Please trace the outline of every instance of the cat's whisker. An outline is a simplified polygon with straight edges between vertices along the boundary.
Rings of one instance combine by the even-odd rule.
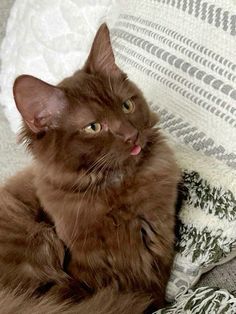
[[[91,173],[92,174],[91,170],[105,158],[108,154],[106,153],[102,155],[99,159],[92,163],[88,169],[81,175],[83,176],[78,175],[78,179],[76,180],[72,186],[72,189],[76,186],[80,187],[80,184],[78,184],[77,180],[81,180],[87,175]],[[64,168],[62,164],[61,170],[62,174],[64,172]],[[61,181],[61,185],[60,183],[59,188],[62,188],[63,184],[63,181]],[[64,160],[65,162],[71,159],[70,158],[69,156],[68,158]]]
[[[77,190],[75,189],[82,186],[82,184],[78,184],[77,180],[72,186],[71,191],[74,192]],[[103,155],[101,158],[91,165],[91,167],[86,171],[88,172],[93,166],[94,168],[94,164],[99,163],[104,157]],[[67,207],[66,206],[66,202],[65,200],[66,196],[66,193],[63,198],[63,208]],[[63,217],[61,217],[58,221],[58,225],[63,224]],[[79,181],[80,180],[86,176],[86,172],[82,175],[84,176],[79,177]],[[73,242],[74,234],[75,230],[73,230],[72,235],[72,240]],[[63,181],[59,186],[58,188],[61,189],[62,187]],[[88,190],[86,190],[83,196],[83,199],[88,191]],[[77,199],[75,199],[74,203],[78,202],[77,201]],[[78,215],[80,207],[77,211]],[[75,225],[76,227],[76,224]]]
[[[116,231],[116,238],[118,251],[120,251],[121,246],[120,242],[119,233],[119,229],[117,226]],[[121,171],[119,163],[118,164],[117,160],[115,160],[114,167],[116,170],[118,167],[118,170],[119,168],[118,173],[121,173]],[[113,174],[115,174],[115,170],[114,169]]]
[[[111,163],[113,158],[112,154],[107,154],[106,159],[104,161],[103,165],[101,165],[101,169],[99,171],[98,175],[102,174],[100,175],[103,177],[102,180],[104,182],[109,173],[109,163]],[[97,193],[99,192],[100,187],[98,184],[96,191],[95,189],[94,198],[95,198]],[[103,171],[106,169],[108,170],[105,173],[105,175],[103,175]],[[106,188],[106,183],[105,186]]]
[[[111,154],[107,154],[106,157],[107,158],[102,160],[104,161],[98,165],[98,168],[101,168],[97,174],[95,171],[95,176],[99,176],[99,180],[100,178],[100,173],[102,177],[103,176],[103,172],[105,169],[109,169],[110,165],[113,161],[113,155]],[[95,198],[97,193],[99,192],[100,186],[95,184],[94,185],[92,188],[91,195],[91,199]],[[109,171],[110,170],[106,171],[104,177],[102,179],[103,182],[106,181],[106,177],[109,175]],[[105,186],[106,188],[106,184],[105,182]]]
[[[93,168],[97,168],[95,167],[99,166],[99,163],[103,162],[104,158],[105,160],[106,158],[109,154],[110,153],[105,153],[107,154],[102,155],[99,159],[92,163],[88,169],[87,169],[82,177],[80,177],[80,179],[87,175],[89,173],[92,173],[93,171],[91,172],[92,168],[94,170]]]
[[[86,245],[87,238],[88,236],[88,232],[89,226],[87,226],[85,233],[85,235],[83,243],[81,247],[82,252],[83,251]]]
[[[76,241],[76,232],[78,220],[80,214],[81,214],[80,210],[84,199],[86,195],[89,190],[88,188],[83,194],[83,195],[80,202],[79,207],[76,208],[76,217],[75,217],[73,229],[71,235],[71,240],[69,241],[68,246],[71,249],[69,250],[73,250],[73,247]],[[75,199],[75,204],[76,202],[76,197]]]
[[[70,244],[69,246],[72,251],[74,244],[76,240],[76,237],[75,237],[77,221],[80,213],[80,206],[77,210],[75,222],[73,231],[72,231]],[[81,206],[82,204],[82,202],[85,197],[89,193],[92,195],[91,191],[92,192],[95,188],[96,190],[96,185],[94,184],[93,183],[92,179],[89,185],[86,189],[84,193],[83,194],[82,199],[80,203]],[[96,176],[96,170],[104,164],[106,164],[106,159],[109,154],[106,154],[100,158],[96,164],[95,168],[93,170],[95,173]],[[89,201],[88,203],[90,203]],[[94,165],[93,166],[94,168]],[[90,197],[91,199],[91,196]]]
[[[91,164],[89,168],[80,176],[78,174],[78,181],[82,181],[87,175],[93,175],[94,172],[96,172],[96,169],[99,168],[108,154],[103,154],[98,160]],[[79,188],[83,186],[83,184],[82,182],[80,183],[76,180],[72,186],[71,188],[72,192],[75,192],[77,188]]]
[[[121,81],[118,92],[119,95],[121,91],[122,91],[123,87],[126,82],[128,78],[126,77],[125,77],[122,82]]]
[[[110,73],[108,76],[109,86],[112,93],[113,93],[113,90],[111,82],[111,78]]]

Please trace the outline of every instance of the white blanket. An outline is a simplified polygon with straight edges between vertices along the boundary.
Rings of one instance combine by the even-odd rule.
[[[15,77],[21,74],[29,74],[34,75],[50,83],[55,84],[65,77],[71,74],[83,64],[90,48],[92,38],[95,34],[99,24],[104,21],[111,6],[116,4],[117,0],[16,0],[11,12],[8,22],[6,34],[2,44],[1,51],[2,67],[0,75],[0,83],[1,87],[0,98],[0,102],[4,107],[4,111],[10,123],[11,128],[15,133],[19,129],[20,123],[20,116],[16,109],[12,93],[12,87]]]

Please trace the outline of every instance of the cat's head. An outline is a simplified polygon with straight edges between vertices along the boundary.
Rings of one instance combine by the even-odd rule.
[[[122,72],[115,63],[107,26],[103,24],[99,29],[94,40],[89,56],[83,68],[70,77],[65,79],[57,86],[53,86],[32,76],[24,75],[17,78],[13,88],[16,105],[24,121],[23,138],[29,143],[29,147],[36,158],[48,165],[55,163],[71,171],[76,171],[93,167],[121,167],[130,163],[136,163],[141,159],[155,137],[155,132],[153,128],[156,122],[156,117],[150,110],[141,92],[134,83],[128,80],[127,75]]]

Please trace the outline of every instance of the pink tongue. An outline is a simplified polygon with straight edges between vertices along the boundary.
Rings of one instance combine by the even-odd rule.
[[[142,148],[138,145],[136,145],[132,148],[131,153],[131,155],[138,155],[140,153],[141,149]]]

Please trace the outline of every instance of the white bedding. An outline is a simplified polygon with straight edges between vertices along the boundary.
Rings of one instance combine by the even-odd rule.
[[[34,75],[53,84],[55,84],[65,77],[71,74],[82,65],[88,53],[92,39],[95,34],[99,24],[104,21],[110,8],[118,2],[118,0],[16,0],[11,12],[8,22],[6,34],[2,44],[1,51],[2,67],[0,75],[1,88],[0,97],[0,104],[4,106],[4,111],[10,123],[11,128],[15,133],[19,129],[20,123],[20,118],[15,106],[12,94],[12,87],[15,77],[24,73]]]

